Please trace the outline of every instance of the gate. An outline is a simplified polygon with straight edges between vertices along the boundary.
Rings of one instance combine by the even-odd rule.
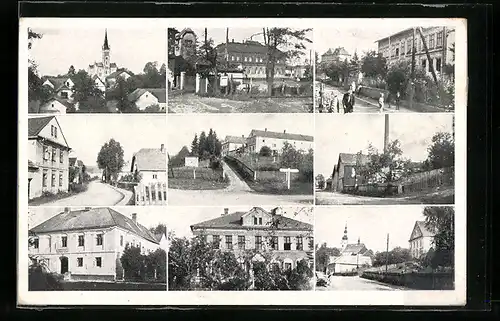
[[[147,184],[141,183],[134,187],[134,191],[135,203],[136,206],[153,205],[166,205],[167,193],[167,186],[166,182],[152,182]]]

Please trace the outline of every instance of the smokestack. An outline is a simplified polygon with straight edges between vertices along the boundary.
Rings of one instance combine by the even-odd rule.
[[[132,220],[135,222],[133,223],[137,223],[137,214],[135,213],[132,214]]]
[[[385,114],[385,121],[384,138],[384,152],[386,152],[388,148],[389,140],[389,115],[387,114]]]

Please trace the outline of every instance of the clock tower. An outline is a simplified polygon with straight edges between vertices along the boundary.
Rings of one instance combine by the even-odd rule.
[[[341,248],[343,249],[347,246],[348,242],[347,229],[347,223],[345,226],[344,232],[344,236],[342,237],[341,244]]]
[[[102,50],[102,62],[104,69],[104,75],[107,76],[111,73],[110,70],[110,49],[107,36],[107,28],[105,31],[104,45],[103,43]]]

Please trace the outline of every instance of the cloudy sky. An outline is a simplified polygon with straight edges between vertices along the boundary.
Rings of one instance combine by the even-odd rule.
[[[150,115],[109,115],[87,114],[85,115],[61,115],[57,117],[63,133],[69,145],[72,149],[71,157],[75,156],[82,160],[87,166],[97,166],[96,162],[98,154],[102,145],[113,138],[121,144],[124,150],[124,158],[125,162],[131,162],[133,154],[142,148],[160,148],[162,143],[166,145],[165,129],[166,127],[166,120],[164,116]]]
[[[262,34],[262,27],[256,27],[254,28],[229,28],[229,41],[242,42],[246,40],[250,40],[251,36],[254,35],[252,40],[261,42],[262,43],[264,42],[264,38]],[[213,39],[215,45],[226,42],[226,28],[207,28],[207,37]],[[187,26],[174,26],[179,32],[188,27],[194,31],[197,37],[198,41],[204,41],[204,28],[195,28]],[[309,59],[309,51],[313,49],[313,43],[304,42],[303,44],[306,46],[305,55],[301,57],[303,59]],[[312,30],[308,33],[308,37],[312,42],[313,38]]]
[[[315,146],[320,153],[316,153],[315,162],[315,171],[329,177],[333,171],[333,167],[337,163],[339,153],[356,153],[360,151],[366,152],[370,141],[379,151],[383,151],[384,131],[384,115],[374,114],[353,114],[341,116],[326,114],[316,118],[316,125]],[[440,131],[452,132],[452,114],[447,114],[400,113],[402,114],[389,114],[389,141],[399,139],[403,153],[403,157],[409,158],[413,161],[423,161],[428,157],[427,148],[431,144],[433,135]]]
[[[344,228],[347,222],[348,238],[349,245],[357,242],[359,236],[361,242],[374,252],[386,251],[387,237],[387,233],[389,233],[389,250],[398,246],[404,248],[408,248],[408,242],[416,220],[425,220],[423,213],[424,206],[408,206],[400,207],[396,206],[388,207],[366,207],[354,206],[346,207],[317,207],[315,210],[315,242],[320,245],[325,242],[330,247],[335,247],[339,248],[341,240],[344,234]]]
[[[169,114],[168,119],[168,130],[167,151],[172,155],[176,155],[183,146],[190,147],[195,134],[199,134],[203,129],[207,134],[210,128],[216,131],[218,139],[223,140],[227,135],[238,136],[245,135],[246,138],[250,133],[252,129],[273,131],[280,132],[286,131],[288,133],[310,135],[314,135],[314,119],[312,114],[227,114],[223,115],[213,114],[205,114],[201,115],[197,114],[175,115]]]
[[[35,60],[40,75],[52,75],[65,74],[72,64],[76,70],[82,69],[87,70],[89,64],[102,61],[101,48],[104,41],[105,28],[93,28],[89,25],[85,28],[60,28],[56,29],[34,28],[33,31],[44,35],[41,39],[34,40],[32,48],[29,53],[31,58]],[[140,73],[147,62],[157,61],[159,68],[166,60],[166,30],[162,28],[152,29],[114,29],[108,28],[108,41],[111,49],[110,54],[111,61],[117,64],[118,68],[126,68],[135,73]]]
[[[132,217],[132,213],[137,213],[137,221],[147,228],[156,227],[159,223],[165,224],[166,211],[165,208],[150,206],[152,207],[141,207],[137,206],[135,207],[111,207],[116,211],[130,218]],[[28,222],[28,229],[32,228],[40,224],[54,216],[64,211],[64,207],[29,207]],[[71,210],[80,210],[84,207],[72,207]]]
[[[174,232],[176,237],[192,237],[190,226],[194,224],[220,217],[224,212],[224,207],[187,207],[171,206],[167,209],[166,222],[168,230]],[[283,207],[284,214],[283,215],[306,223],[313,224],[313,220],[312,207]],[[247,212],[252,208],[250,207],[233,206],[235,207],[228,207],[229,211],[229,214],[236,212]],[[272,210],[272,208],[263,207],[264,210],[268,211]]]

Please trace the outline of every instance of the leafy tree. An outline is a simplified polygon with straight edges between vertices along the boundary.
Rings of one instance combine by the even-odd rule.
[[[135,85],[132,80],[126,80],[121,77],[118,77],[115,86],[107,92],[106,99],[108,101],[116,101],[117,105],[116,106],[120,112],[126,113],[127,112],[133,112],[138,110],[134,104],[128,99],[129,94],[135,90]]]
[[[76,72],[74,67],[72,64],[69,68],[67,75],[70,76],[74,76]]]
[[[428,156],[427,161],[431,168],[434,169],[450,167],[454,165],[454,150],[455,152],[454,138],[451,133],[445,132],[437,132],[432,138],[432,144],[428,148]]]
[[[313,169],[314,165],[314,160],[313,151],[311,148],[306,154],[302,151],[296,150],[289,142],[285,142],[281,151],[280,166],[283,168],[290,168],[299,169],[299,174],[302,181],[312,182],[314,173]]]
[[[431,260],[432,266],[434,268],[441,266],[447,267],[449,266],[454,267],[454,219],[455,213],[453,207],[444,207],[425,207],[423,214],[425,217],[425,225],[427,229],[435,234],[433,240],[434,255]]]
[[[372,50],[365,53],[365,54],[361,60],[361,70],[365,76],[376,78],[385,78],[387,73],[387,62],[385,58],[380,54],[373,50]]]
[[[349,73],[349,65],[347,61],[334,61],[325,66],[324,69],[325,74],[331,79],[335,81],[339,81],[342,79],[343,82],[347,81],[347,80]]]
[[[275,76],[275,66],[278,60],[285,61],[288,59],[299,57],[304,54],[302,50],[306,49],[305,43],[312,43],[312,40],[308,38],[308,33],[313,29],[304,29],[296,30],[289,28],[263,28],[264,42],[267,49],[266,70],[266,81],[268,85],[268,95],[271,95]]]
[[[349,65],[350,69],[359,70],[361,62],[357,53],[357,51],[355,51],[353,56],[349,62]]]
[[[166,226],[163,224],[161,223],[156,226],[149,229],[151,233],[156,234],[167,234]]]
[[[74,82],[73,93],[74,100],[79,103],[79,110],[86,112],[105,112],[105,100],[103,96],[103,92],[97,87],[94,81],[91,77],[87,72],[83,70],[79,70],[72,78],[73,82]]]
[[[177,43],[175,38],[176,36],[179,32],[176,28],[168,28],[168,53],[169,57],[175,55],[175,51],[177,48]]]
[[[325,272],[329,262],[329,258],[332,256],[339,256],[341,251],[337,248],[332,248],[328,247],[326,243],[322,243],[319,247],[316,245],[315,259],[316,263],[316,270],[319,271]]]
[[[382,266],[386,264],[397,264],[406,262],[411,260],[411,254],[409,250],[404,248],[399,247],[395,247],[395,248],[388,252],[377,252],[374,257],[373,266]]]
[[[123,149],[120,143],[116,141],[112,138],[102,146],[100,151],[97,157],[97,163],[99,168],[104,170],[104,173],[106,182],[110,182],[111,179],[116,177],[121,170],[124,165],[124,158],[123,160],[124,153]]]
[[[142,81],[142,87],[147,88],[166,88],[166,68],[163,63],[162,67],[158,68],[158,62],[147,62],[143,69],[143,74],[136,76]],[[163,73],[162,75],[161,68],[163,68]]]
[[[29,101],[38,101],[42,103],[48,100],[52,94],[52,89],[47,86],[43,86],[43,80],[39,77],[37,69],[37,65],[35,61],[31,59],[28,59],[28,97]],[[40,33],[35,32],[30,28],[28,28],[28,49],[29,51],[32,47],[33,40],[40,39],[44,36]],[[31,112],[38,112],[38,110],[35,110]]]
[[[259,155],[264,157],[268,157],[272,155],[272,151],[268,146],[264,146],[260,149],[259,154]]]
[[[199,154],[198,137],[196,133],[195,136],[191,144],[191,155],[198,156]]]
[[[120,261],[124,271],[124,276],[126,280],[140,281],[142,278],[141,273],[145,272],[144,271],[144,262],[143,257],[141,254],[141,249],[135,246],[131,246],[127,244],[121,256]]]
[[[325,182],[326,184],[325,178],[322,174],[318,174],[316,177],[316,180],[318,184],[318,188],[323,189],[325,186]]]
[[[169,167],[180,167],[184,166],[186,157],[191,155],[192,156],[189,150],[186,146],[183,146],[179,152],[173,157],[171,158],[169,163]]]

